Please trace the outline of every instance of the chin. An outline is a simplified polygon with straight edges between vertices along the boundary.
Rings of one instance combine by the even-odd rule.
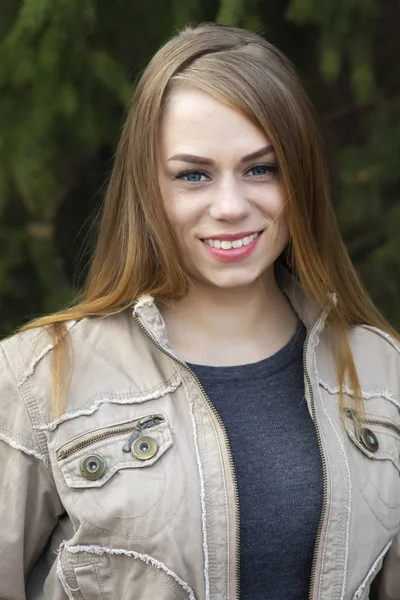
[[[214,274],[206,273],[199,274],[195,277],[210,286],[216,287],[222,289],[229,289],[240,288],[253,285],[266,271],[269,267],[261,269],[244,269],[240,272],[236,272],[216,273]]]

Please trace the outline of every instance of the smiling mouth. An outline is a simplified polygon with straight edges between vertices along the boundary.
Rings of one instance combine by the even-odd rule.
[[[263,233],[264,230],[250,234],[244,235],[240,234],[242,237],[222,235],[220,238],[215,237],[211,238],[205,238],[200,241],[208,245],[213,248],[226,250],[235,249],[241,248],[243,246],[247,246],[256,239]],[[232,239],[225,239],[229,237]]]

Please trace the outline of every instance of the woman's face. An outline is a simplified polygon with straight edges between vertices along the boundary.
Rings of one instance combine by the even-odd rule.
[[[284,210],[284,199],[274,151],[264,133],[242,114],[206,93],[193,88],[175,90],[167,103],[161,124],[158,145],[158,179],[165,208],[178,240],[183,261],[191,278],[222,288],[229,288],[250,285],[271,267],[289,241],[289,232]]]

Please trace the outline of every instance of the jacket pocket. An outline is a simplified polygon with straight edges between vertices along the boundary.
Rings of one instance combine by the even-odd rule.
[[[400,423],[382,415],[366,414],[361,417],[352,408],[344,408],[345,428],[353,448],[350,452],[350,458],[353,462],[354,467],[353,471],[356,475],[361,493],[372,511],[385,528],[390,530],[396,528],[400,522]]]
[[[170,425],[162,414],[148,414],[129,422],[120,423],[90,431],[75,437],[56,450],[56,460],[74,503],[77,518],[86,520],[100,530],[119,534],[131,539],[145,539],[157,531],[170,519],[182,500],[186,484],[186,477],[182,461],[175,449]]]
[[[106,600],[102,590],[97,568],[95,564],[91,563],[92,564],[83,565],[76,567],[74,571],[80,591],[82,594],[85,600]]]
[[[72,600],[197,600],[192,587],[167,565],[147,554],[141,554],[132,550],[116,549],[94,546],[70,546],[67,542],[60,550],[58,559],[59,565],[59,571],[62,575],[62,585]]]
[[[353,596],[352,600],[368,600],[370,597],[370,591],[372,582],[374,578],[380,570],[382,566],[385,557],[392,544],[392,539],[384,548],[371,566],[367,574],[357,589]]]

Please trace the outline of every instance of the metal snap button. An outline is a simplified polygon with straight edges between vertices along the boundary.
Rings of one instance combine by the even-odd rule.
[[[131,449],[132,455],[141,460],[147,460],[153,457],[157,453],[158,449],[158,445],[155,439],[151,437],[147,436],[142,436],[135,441]]]
[[[96,480],[102,477],[105,471],[106,466],[104,461],[101,456],[97,455],[88,455],[82,460],[80,468],[82,476],[89,480]]]
[[[379,443],[377,438],[374,432],[373,433],[370,429],[364,428],[363,430],[362,428],[360,435],[362,444],[371,452],[374,453],[379,449]]]

